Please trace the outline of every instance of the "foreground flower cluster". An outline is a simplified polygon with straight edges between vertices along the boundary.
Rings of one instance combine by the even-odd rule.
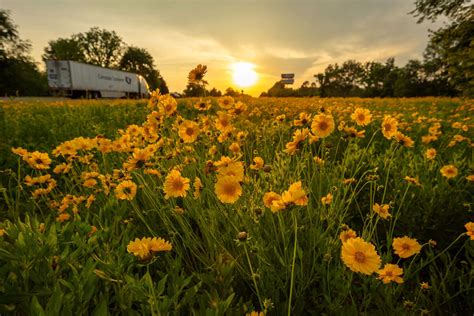
[[[91,306],[103,306],[118,313],[169,314],[218,313],[258,315],[292,313],[296,315],[308,313],[344,314],[373,313],[383,310],[392,313],[465,312],[462,306],[474,307],[469,298],[474,289],[474,282],[461,276],[472,273],[474,229],[471,195],[474,178],[472,171],[472,104],[461,101],[453,105],[437,105],[437,99],[407,100],[235,99],[231,97],[178,100],[155,91],[148,103],[144,122],[119,127],[115,136],[78,137],[62,142],[49,152],[15,147],[10,150],[18,158],[18,172],[12,172],[6,194],[5,220],[0,225],[0,262],[6,266],[0,290],[18,294],[29,291],[34,294],[18,303],[5,304],[4,309],[20,310],[58,305],[60,311],[67,311],[66,306],[81,306],[83,314],[92,312]],[[59,303],[55,302],[63,291],[69,295]],[[16,262],[24,264],[22,270],[15,270]],[[95,293],[87,299],[83,293]]]

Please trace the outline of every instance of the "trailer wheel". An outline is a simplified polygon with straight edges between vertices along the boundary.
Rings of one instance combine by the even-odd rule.
[[[80,91],[72,91],[71,96],[72,99],[77,99],[81,98],[82,95]]]

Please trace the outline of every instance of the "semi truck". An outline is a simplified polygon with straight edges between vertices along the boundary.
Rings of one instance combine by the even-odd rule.
[[[134,73],[111,69],[69,60],[46,60],[48,86],[53,95],[75,98],[148,98],[150,93],[147,82],[143,76]]]

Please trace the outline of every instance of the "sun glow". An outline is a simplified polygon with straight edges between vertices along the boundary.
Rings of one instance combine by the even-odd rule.
[[[232,76],[234,83],[240,87],[246,88],[254,85],[258,79],[258,74],[254,71],[255,65],[250,63],[244,62],[238,62],[231,65],[232,71]]]

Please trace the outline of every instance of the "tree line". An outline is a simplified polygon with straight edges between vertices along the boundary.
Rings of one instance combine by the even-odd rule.
[[[313,96],[328,97],[405,97],[428,96],[455,96],[459,93],[448,80],[446,76],[441,74],[437,68],[432,68],[430,63],[411,60],[403,67],[396,67],[394,58],[389,58],[385,63],[377,62],[369,62],[363,63],[353,60],[346,61],[340,65],[336,63],[328,65],[324,71],[315,75],[315,82],[304,81],[298,89],[289,89],[280,81],[275,83],[266,93],[262,93],[262,96],[283,97],[309,97]]]

